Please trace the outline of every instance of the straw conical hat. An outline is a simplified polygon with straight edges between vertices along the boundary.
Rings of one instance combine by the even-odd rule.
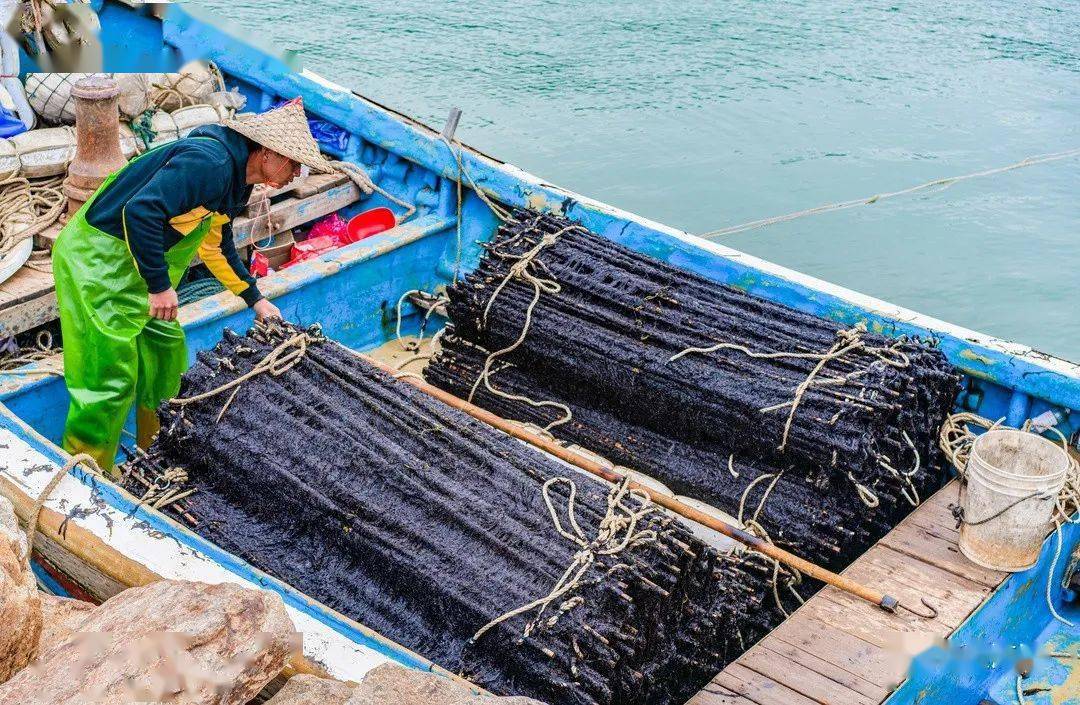
[[[258,144],[321,173],[331,173],[337,170],[319,151],[318,144],[311,133],[301,100],[298,98],[277,108],[258,114],[238,114],[235,118],[224,120],[223,124],[250,139]]]

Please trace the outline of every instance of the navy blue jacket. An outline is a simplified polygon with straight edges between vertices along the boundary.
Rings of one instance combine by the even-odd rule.
[[[99,194],[86,215],[89,225],[126,241],[141,275],[146,280],[150,294],[171,288],[164,253],[207,217],[211,218],[211,230],[199,248],[198,255],[216,277],[250,306],[262,297],[236,250],[230,225],[231,219],[244,210],[253,188],[246,183],[246,165],[253,143],[235,131],[219,125],[199,127],[187,137],[149,151],[125,168],[110,185]]]

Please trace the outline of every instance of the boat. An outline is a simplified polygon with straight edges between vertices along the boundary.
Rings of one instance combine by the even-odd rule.
[[[565,216],[605,238],[721,284],[847,326],[862,326],[881,335],[933,338],[964,379],[955,408],[1015,427],[1042,418],[1074,444],[1080,425],[1080,365],[923,315],[800,273],[563,189],[453,139],[453,125],[438,130],[355,93],[243,40],[184,6],[93,0],[89,7],[98,15],[106,71],[171,71],[196,58],[214,62],[229,89],[237,89],[255,110],[300,97],[309,115],[344,131],[343,145],[322,144],[327,155],[362,165],[386,194],[361,195],[351,184],[338,184],[303,198],[285,196],[272,206],[286,217],[337,212],[346,217],[370,208],[387,207],[402,215],[398,200],[416,205],[416,212],[394,228],[267,275],[259,285],[290,321],[321,324],[323,332],[357,351],[373,352],[442,318],[437,310],[407,294],[436,291],[476,265],[499,224],[487,201]],[[955,482],[930,499],[846,572],[858,580],[899,582],[898,591],[911,595],[930,593],[940,618],[929,627],[917,616],[887,613],[827,587],[690,701],[695,705],[842,702],[872,703],[1031,702],[1080,703],[1080,650],[1080,631],[1054,618],[1053,611],[1080,622],[1080,527],[1068,523],[1048,538],[1034,567],[1009,575],[968,565],[956,551],[948,506],[955,493]],[[285,673],[310,672],[356,681],[380,663],[391,662],[447,674],[440,666],[352,620],[214,545],[109,481],[77,468],[51,492],[35,538],[35,571],[43,585],[58,593],[100,602],[128,587],[168,578],[237,583],[279,593],[304,639],[304,655]],[[0,375],[0,490],[26,518],[35,499],[69,459],[58,446],[68,402],[63,378],[46,372],[59,361],[45,360]],[[180,317],[192,354],[213,347],[225,329],[244,330],[253,319],[240,300],[226,293],[199,299],[182,307]],[[1034,673],[1017,676],[1020,655],[1038,655]],[[942,642],[899,645],[905,637],[941,637]],[[955,653],[980,652],[956,668]],[[34,57],[23,55],[23,72],[35,70]],[[885,663],[899,654],[902,665]]]

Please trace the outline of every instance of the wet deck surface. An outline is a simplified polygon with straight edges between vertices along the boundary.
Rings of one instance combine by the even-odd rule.
[[[769,635],[715,677],[688,705],[875,705],[883,701],[905,677],[911,655],[921,652],[936,638],[947,637],[1003,581],[1007,574],[979,567],[961,555],[957,547],[958,533],[948,505],[957,501],[957,485],[955,480],[929,499],[847,569],[844,575],[880,588],[904,602],[921,608],[919,597],[924,596],[941,612],[937,620],[924,620],[904,612],[894,615],[830,587],[823,589]]]

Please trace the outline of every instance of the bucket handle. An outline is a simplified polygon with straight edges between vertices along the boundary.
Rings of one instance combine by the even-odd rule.
[[[1041,492],[1035,492],[1019,498],[993,514],[983,519],[975,521],[970,521],[966,520],[963,507],[958,504],[949,504],[948,507],[953,517],[956,521],[955,529],[960,529],[962,525],[973,526],[977,526],[985,524],[998,518],[1019,505],[1033,498],[1038,498],[1042,500],[1054,500],[1058,493],[1048,493],[1040,491]]]

